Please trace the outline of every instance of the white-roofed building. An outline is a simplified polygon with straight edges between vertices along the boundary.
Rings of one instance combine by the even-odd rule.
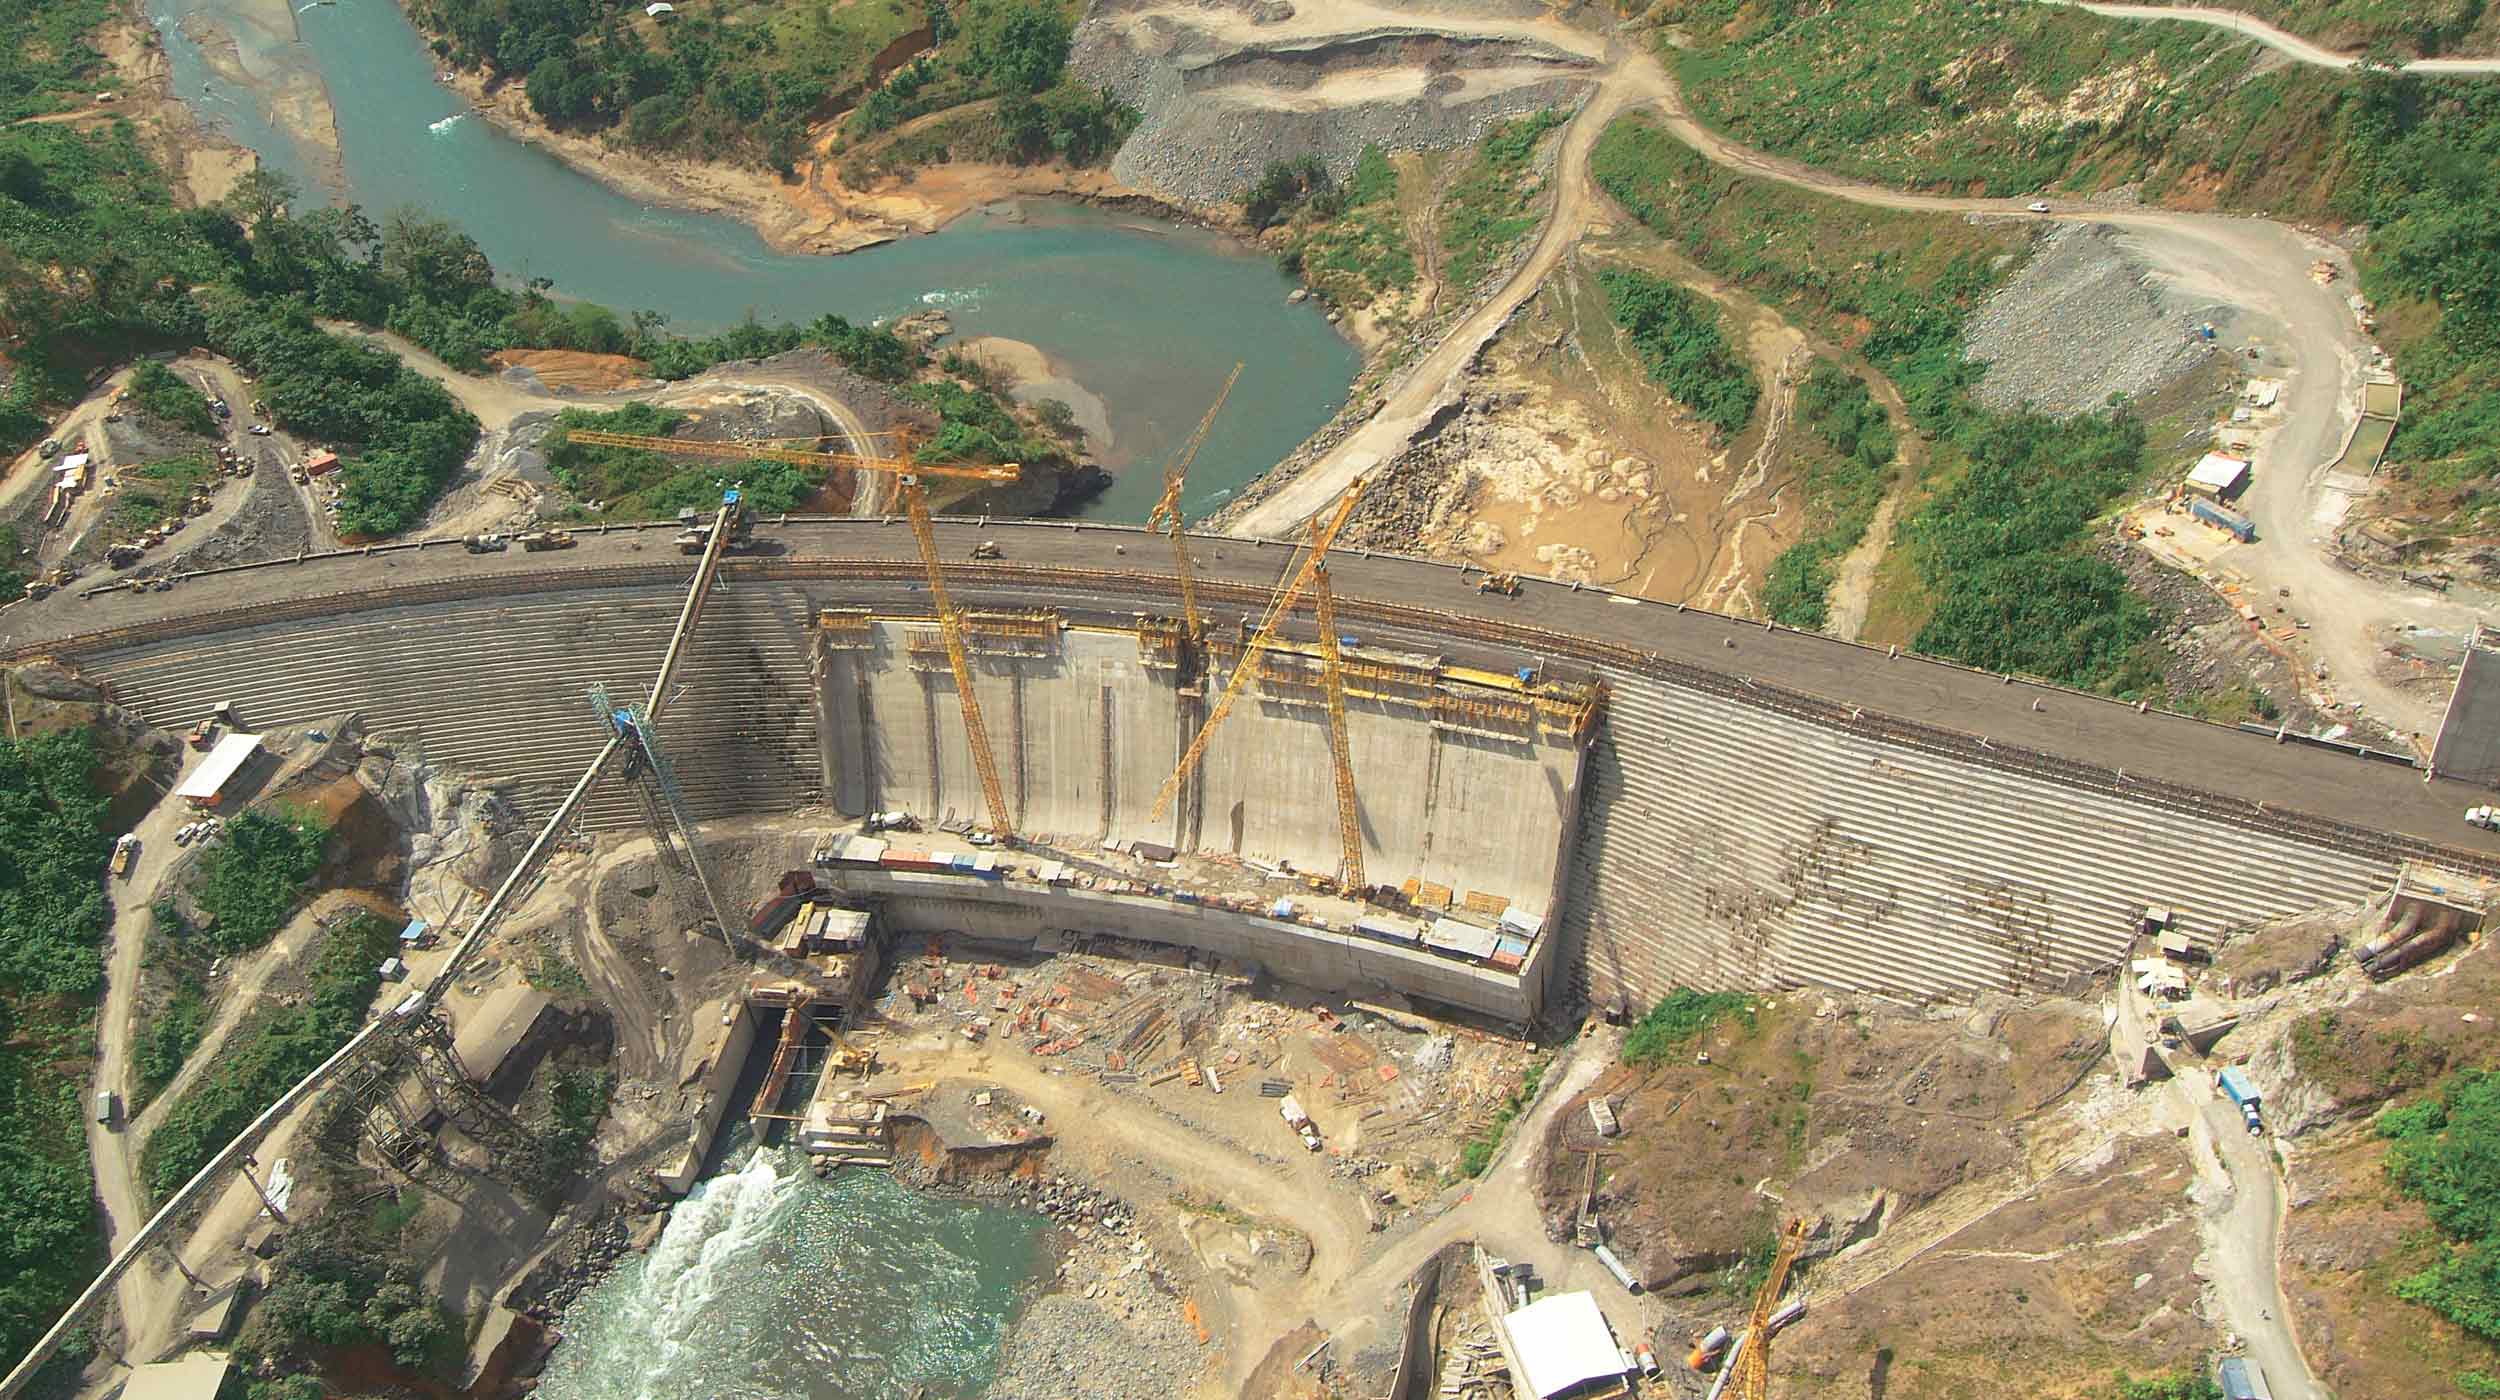
[[[261,748],[258,735],[231,733],[224,736],[176,790],[176,795],[194,807],[213,808],[221,804],[227,786]]]
[[[1510,1343],[1509,1352],[1521,1373],[1513,1376],[1517,1394],[1543,1400],[1586,1393],[1620,1384],[1630,1367],[1592,1293],[1582,1291],[1549,1296],[1505,1315],[1501,1321]]]
[[[2245,483],[2250,469],[2248,460],[2219,453],[2207,453],[2188,474],[2187,485],[2190,491],[2216,499],[2227,499],[2236,494]]]

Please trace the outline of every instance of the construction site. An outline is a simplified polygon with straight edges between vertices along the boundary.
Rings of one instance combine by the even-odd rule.
[[[260,1267],[184,1217],[281,1213],[253,1166],[273,1139],[310,1132],[345,1192],[429,1182],[434,1285],[471,1324],[464,1386],[495,1394],[544,1363],[612,1225],[658,1245],[745,1144],[1026,1201],[1066,1225],[1052,1306],[1200,1394],[1770,1395],[1770,1339],[1804,1311],[1784,1286],[1803,1258],[1865,1314],[1906,1259],[1966,1230],[2043,1228],[2041,1172],[2116,1162],[2121,1214],[2186,1181],[2166,1094],[2244,1014],[2181,974],[2252,929],[2322,908],[2387,910],[2369,973],[2393,975],[2472,936],[2500,856],[2443,782],[2344,747],[2294,743],[1788,630],[1589,590],[1332,548],[1363,492],[1359,479],[1291,545],[1190,537],[1175,511],[1186,453],[1146,530],[931,519],[920,478],[997,478],[1010,469],[843,457],[901,482],[901,519],[759,520],[731,488],[708,517],[574,531],[559,552],[433,540],[189,575],[179,610],[157,590],[108,585],[12,610],[9,643],[67,666],[136,719],[246,757],[352,743],[359,762],[459,775],[419,837],[484,853],[462,886],[434,884],[364,1028],[157,1207],[28,1366],[157,1249],[203,1297],[245,1297]],[[615,1076],[584,1193],[560,1210],[532,1192],[565,1178],[531,1115],[590,1063]],[[1008,1349],[999,1394],[1103,1393],[1026,1374],[1065,1363],[1030,1326]],[[2170,1278],[2196,1227],[2159,1210],[2122,1229],[2155,1278]],[[1652,1023],[1694,988],[1812,989],[1730,997],[1659,1050]],[[2183,1322],[2137,1338],[2162,1357],[2188,1356],[2207,1334]],[[773,449],[616,436],[622,444],[692,456]],[[2123,1003],[2106,1030],[2081,996],[2116,969]],[[267,589],[277,569],[290,599],[216,607],[221,589]],[[2175,1320],[2213,1309],[2173,1290],[2155,1308]],[[222,800],[234,763],[184,790]],[[1966,1136],[1937,1133],[1934,1093]]]

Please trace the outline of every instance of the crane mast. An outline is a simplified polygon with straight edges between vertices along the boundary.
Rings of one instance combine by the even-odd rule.
[[[699,441],[571,428],[567,435],[573,442],[638,449],[671,456],[714,459],[775,461],[817,467],[844,467],[900,477],[906,509],[923,562],[958,695],[967,738],[989,812],[988,828],[1003,840],[1013,839],[1013,822],[973,684],[963,620],[947,592],[921,477],[930,476],[993,482],[1020,481],[1021,465],[931,463],[914,461],[908,434],[903,434],[898,459],[755,443]]]
[[[1328,568],[1314,556],[1313,587],[1322,662],[1322,681],[1327,703],[1333,777],[1341,843],[1340,885],[1348,891],[1360,891],[1366,886],[1360,816],[1350,751],[1350,738],[1344,698],[1341,655]]]
[[[1168,529],[1182,603],[1182,619],[1185,635],[1193,644],[1203,640],[1202,620],[1197,604],[1194,576],[1187,551],[1183,517],[1179,502],[1187,472],[1210,432],[1214,422],[1245,367],[1243,363],[1237,362],[1195,431],[1167,469],[1165,490],[1147,518],[1147,530]]]
[[[1168,811],[1180,787],[1201,760],[1213,734],[1227,716],[1255,673],[1257,658],[1274,643],[1279,626],[1306,591],[1327,550],[1344,527],[1361,497],[1366,484],[1359,476],[1349,483],[1327,523],[1313,531],[1310,553],[1289,583],[1273,600],[1260,628],[1244,647],[1226,687],[1176,767],[1157,794],[1149,820],[1160,820]]]
[[[1784,1230],[1770,1270],[1754,1302],[1747,1333],[1740,1339],[1732,1367],[1733,1388],[1740,1400],[1767,1400],[1769,1379],[1770,1320],[1796,1256],[1810,1230],[1804,1218],[1794,1218]]]

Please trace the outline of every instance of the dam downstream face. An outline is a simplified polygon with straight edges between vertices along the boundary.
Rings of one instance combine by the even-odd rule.
[[[577,1299],[559,1323],[564,1333],[534,1394],[554,1400],[888,1400],[926,1384],[930,1398],[978,1396],[994,1376],[1009,1323],[1044,1261],[1042,1217],[1022,1210],[936,1199],[915,1193],[883,1171],[851,1169],[818,1180],[795,1152],[764,1150],[712,1178],[674,1209],[662,1240]]]
[[[1267,259],[1201,230],[1047,201],[1025,203],[1018,214],[975,213],[934,234],[839,257],[775,253],[743,222],[643,205],[497,129],[436,77],[436,61],[392,0],[288,5],[287,0],[147,0],[180,98],[271,166],[297,177],[308,195],[357,203],[376,221],[407,205],[452,220],[474,238],[510,282],[548,276],[557,294],[595,300],[618,311],[661,310],[681,332],[715,330],[746,316],[804,323],[830,311],[860,321],[942,307],[962,338],[990,334],[1033,343],[1109,408],[1113,443],[1090,448],[1120,480],[1085,513],[1104,520],[1141,521],[1162,488],[1156,468],[1189,435],[1236,361],[1249,365],[1193,468],[1184,508],[1203,514],[1288,454],[1342,404],[1360,358],[1311,304],[1286,304],[1292,285]],[[310,72],[328,89],[345,184],[331,187],[312,145],[272,117],[274,84]],[[203,51],[201,39],[238,52],[222,74]],[[227,76],[238,65],[255,79],[248,89]]]

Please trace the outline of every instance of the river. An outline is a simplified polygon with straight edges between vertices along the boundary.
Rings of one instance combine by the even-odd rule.
[[[765,1151],[709,1180],[675,1208],[661,1240],[577,1299],[559,1324],[565,1334],[535,1394],[543,1400],[893,1400],[924,1384],[932,1397],[975,1396],[993,1379],[1010,1318],[1043,1264],[1042,1217],[1022,1210],[935,1199],[914,1193],[885,1172],[850,1168],[820,1181],[795,1152]]]
[[[1159,466],[1193,428],[1236,360],[1248,366],[1192,471],[1185,508],[1203,514],[1290,452],[1342,404],[1360,357],[1313,306],[1285,303],[1292,284],[1268,262],[1218,234],[1043,200],[965,217],[938,233],[839,257],[775,253],[744,223],[642,204],[497,129],[436,77],[435,60],[392,0],[308,4],[286,19],[265,0],[147,0],[170,60],[175,93],[270,165],[377,215],[411,204],[459,223],[510,278],[550,277],[558,292],[627,310],[658,309],[680,330],[714,329],[746,315],[805,322],[828,310],[862,320],[943,306],[964,335],[995,335],[1034,343],[1108,404],[1113,441],[1101,459],[1119,478],[1086,512],[1103,519],[1140,520],[1160,491]],[[284,77],[324,84],[334,104],[342,185],[272,117],[269,93]],[[247,89],[212,70],[196,39],[204,24],[232,37],[254,82]]]

